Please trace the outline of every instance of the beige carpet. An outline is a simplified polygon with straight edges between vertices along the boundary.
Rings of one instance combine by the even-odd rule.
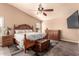
[[[0,56],[11,56],[10,51],[8,48],[9,47],[0,47]]]

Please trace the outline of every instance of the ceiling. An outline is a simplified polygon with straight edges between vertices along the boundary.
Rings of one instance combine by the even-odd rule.
[[[44,21],[45,20],[49,20],[62,17],[66,17],[70,16],[73,12],[79,9],[79,4],[72,4],[70,3],[71,4],[65,3],[42,3],[42,6],[47,9],[48,8],[53,8],[55,10],[52,12],[46,12],[47,14],[47,16],[45,16],[41,14],[38,15],[37,12],[38,7],[39,3],[11,3],[9,4],[15,7],[28,14],[40,20]]]

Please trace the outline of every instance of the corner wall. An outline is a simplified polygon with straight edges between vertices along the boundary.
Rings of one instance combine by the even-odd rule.
[[[35,18],[30,16],[16,8],[6,3],[0,3],[0,16],[3,16],[5,21],[5,25],[11,27],[12,28],[14,24],[18,25],[19,24],[29,24],[30,26],[34,26],[35,29],[35,23],[37,22],[41,22],[39,20]]]
[[[42,29],[43,33],[46,28],[54,30],[52,29],[57,30],[59,30],[57,29],[61,30],[62,35],[62,39],[61,40],[72,42],[79,43],[78,40],[79,42],[79,29],[69,29],[67,26],[67,18],[63,17],[62,18],[58,18],[50,20],[44,21],[43,24],[43,31]]]

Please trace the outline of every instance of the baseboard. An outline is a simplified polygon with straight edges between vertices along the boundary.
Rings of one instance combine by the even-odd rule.
[[[73,41],[75,42],[66,40],[60,40],[62,41],[71,43],[78,44],[79,44],[79,42],[77,42]]]

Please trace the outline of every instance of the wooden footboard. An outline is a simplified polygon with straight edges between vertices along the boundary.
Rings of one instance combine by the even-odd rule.
[[[26,50],[34,46],[35,42],[33,41],[28,40],[24,40],[24,49],[26,54]]]
[[[26,50],[34,46],[35,45],[35,41],[33,41],[29,39],[26,38],[26,33],[24,36],[24,49],[26,54]]]

